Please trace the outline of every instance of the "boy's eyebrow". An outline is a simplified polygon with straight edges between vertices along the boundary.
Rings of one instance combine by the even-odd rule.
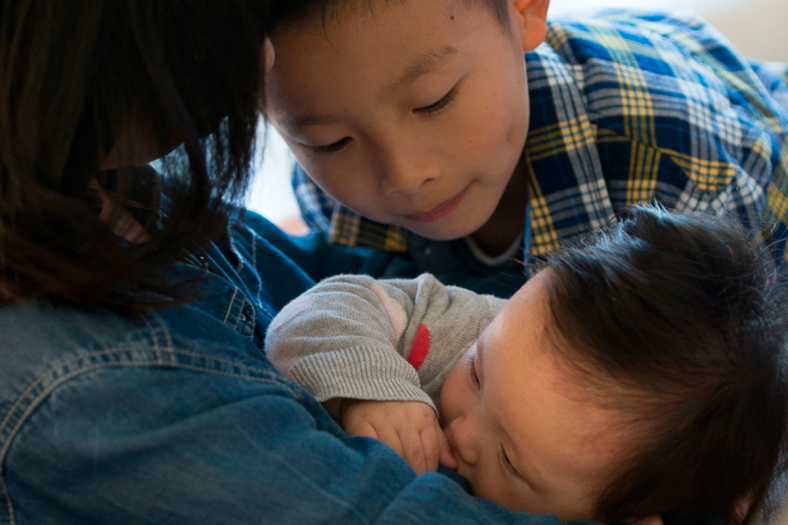
[[[401,77],[389,87],[386,91],[393,91],[404,85],[413,83],[423,75],[438,68],[447,62],[451,56],[459,53],[458,49],[450,46],[447,46],[437,51],[431,50],[415,58],[408,66]]]
[[[415,58],[408,66],[401,77],[387,88],[385,92],[391,92],[404,85],[413,83],[419,78],[445,64],[451,57],[460,51],[456,48],[447,46],[439,50],[431,50]],[[295,130],[310,126],[333,124],[340,120],[336,114],[314,115],[304,115],[290,114],[282,119],[281,124],[285,129]]]
[[[310,126],[323,125],[335,123],[340,120],[337,114],[313,115],[306,115],[290,114],[281,119],[281,124],[285,129],[294,130]]]

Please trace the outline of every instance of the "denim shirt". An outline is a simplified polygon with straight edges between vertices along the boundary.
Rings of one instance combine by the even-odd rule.
[[[329,272],[363,271],[363,258],[353,251],[324,245],[316,238],[290,239],[261,218],[253,215],[234,225],[228,238],[195,255],[195,264],[180,263],[172,270],[175,277],[202,276],[199,299],[131,319],[103,311],[82,311],[41,301],[22,302],[0,307],[0,461],[0,524],[241,524],[465,523],[558,524],[556,517],[517,514],[468,495],[461,484],[439,472],[417,476],[395,452],[376,440],[347,436],[310,395],[278,373],[265,358],[260,343],[276,310]]]

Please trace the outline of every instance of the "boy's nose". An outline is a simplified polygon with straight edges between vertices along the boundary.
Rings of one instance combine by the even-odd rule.
[[[408,151],[403,151],[391,155],[386,159],[385,174],[383,181],[383,189],[387,195],[394,195],[415,194],[420,192],[427,183],[437,180],[440,176],[440,168],[427,159],[421,158]]]

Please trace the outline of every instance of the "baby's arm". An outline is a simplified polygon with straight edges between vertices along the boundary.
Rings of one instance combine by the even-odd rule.
[[[435,412],[441,386],[454,364],[474,341],[503,304],[503,300],[453,287],[445,287],[431,276],[423,275],[417,279],[380,281],[364,276],[340,276],[324,281],[286,306],[272,323],[266,341],[266,352],[273,363],[286,375],[302,385],[318,398],[349,433],[377,437],[408,458],[408,450],[419,449],[411,463],[418,471],[438,465],[436,460],[419,462],[418,455],[433,457],[437,446],[427,449],[410,445],[420,440],[435,443],[442,439]]]

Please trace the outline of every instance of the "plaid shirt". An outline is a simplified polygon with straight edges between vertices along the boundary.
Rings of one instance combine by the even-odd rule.
[[[525,154],[530,181],[528,210],[523,243],[525,261],[542,256],[572,237],[604,226],[632,204],[659,202],[668,209],[738,215],[744,224],[760,232],[760,240],[769,243],[777,257],[784,258],[788,228],[788,68],[782,64],[767,64],[745,59],[717,31],[697,17],[610,11],[599,17],[550,22],[546,42],[525,56],[529,81],[531,116]],[[401,228],[372,222],[339,205],[312,183],[297,165],[292,182],[303,215],[310,227],[325,231],[330,243],[403,251],[408,249],[407,237]]]

